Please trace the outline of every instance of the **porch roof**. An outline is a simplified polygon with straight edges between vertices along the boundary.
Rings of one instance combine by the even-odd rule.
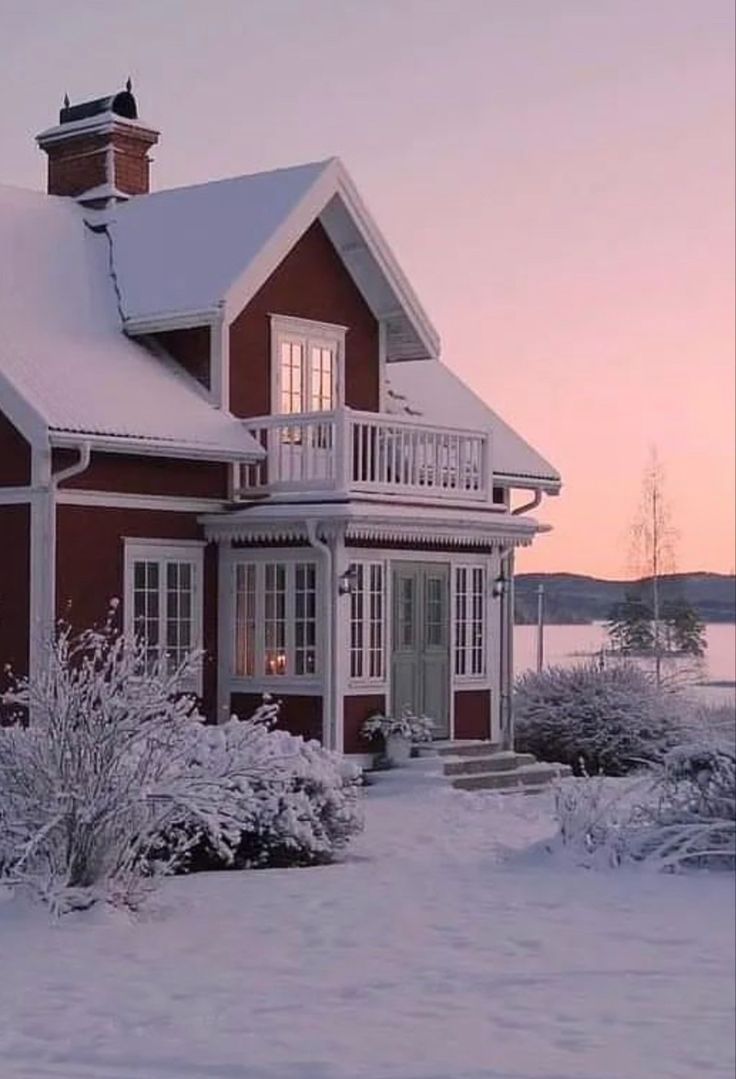
[[[454,545],[495,546],[527,546],[537,533],[548,531],[549,527],[533,518],[485,509],[463,510],[461,522],[455,508],[364,502],[352,500],[347,502],[252,503],[238,510],[206,515],[200,518],[207,538],[219,542],[258,541],[273,542],[308,539],[308,521],[313,522],[322,536],[341,536],[349,540],[380,541],[388,546],[391,542],[420,544],[429,541]]]

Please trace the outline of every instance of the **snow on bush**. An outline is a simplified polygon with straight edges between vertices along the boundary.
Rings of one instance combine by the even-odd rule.
[[[153,865],[184,845],[184,853],[175,860],[174,872],[317,864],[329,862],[363,826],[359,800],[359,770],[339,756],[323,749],[316,741],[307,742],[284,731],[270,730],[273,706],[266,706],[263,714],[245,722],[234,718],[222,726],[203,728],[194,769],[226,781],[248,762],[247,797],[240,800],[238,823],[217,841],[218,830],[204,827],[187,812],[176,815],[165,826],[151,849],[150,860]]]
[[[680,701],[676,693],[658,689],[647,674],[634,665],[618,663],[602,670],[592,663],[568,668],[550,667],[539,673],[524,674],[517,681],[514,695],[515,747],[518,751],[533,753],[538,759],[570,764],[576,773],[622,775],[641,767],[643,763],[658,759],[679,740],[682,721]]]
[[[329,858],[361,827],[355,776],[338,757],[315,744],[270,729],[278,708],[266,704],[252,719],[209,728],[198,715],[194,698],[185,693],[200,657],[192,656],[174,670],[166,660],[151,665],[143,646],[107,632],[88,631],[76,637],[64,629],[49,648],[44,669],[33,681],[20,680],[4,701],[19,707],[31,720],[0,729],[0,881],[28,889],[61,910],[88,905],[101,896],[135,903],[152,875],[181,870],[189,862],[192,849],[203,844],[223,863],[236,864],[246,836],[252,848],[248,863],[268,864],[270,850],[290,851],[296,862]]]
[[[612,780],[602,776],[572,780],[559,785],[556,798],[556,812],[559,828],[557,843],[585,865],[620,865],[627,862],[645,863],[661,869],[693,868],[697,867],[736,868],[736,751],[733,741],[713,741],[706,737],[698,743],[683,744],[672,749],[648,773],[633,780]]]

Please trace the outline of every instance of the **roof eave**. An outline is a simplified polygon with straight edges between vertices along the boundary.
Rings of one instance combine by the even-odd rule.
[[[239,449],[213,444],[191,443],[175,440],[159,440],[141,437],[105,435],[83,432],[52,430],[50,434],[50,444],[56,448],[76,448],[83,444],[89,445],[91,449],[101,452],[177,458],[189,460],[220,462],[256,463],[265,457],[265,450],[253,441],[253,449]]]

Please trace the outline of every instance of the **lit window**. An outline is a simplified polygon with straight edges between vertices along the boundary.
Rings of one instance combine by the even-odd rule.
[[[486,669],[485,657],[486,653],[485,637],[486,605],[485,568],[481,566],[462,566],[455,569],[455,658],[454,667],[456,677],[483,677]]]
[[[318,675],[317,582],[317,568],[314,562],[238,562],[235,566],[235,675],[244,678],[260,677],[277,679],[286,677],[309,678]]]
[[[183,663],[188,655],[201,646],[202,605],[201,599],[202,552],[200,547],[158,545],[150,541],[146,543],[127,542],[125,550],[125,600],[124,609],[126,632],[136,637],[144,645],[146,669],[152,670],[160,661],[171,672]]]
[[[350,627],[350,676],[352,680],[382,682],[385,676],[385,616],[384,567],[382,562],[353,563],[349,569],[354,584],[351,596]]]
[[[276,380],[274,390],[275,411],[285,414],[331,411],[338,405],[340,374],[345,330],[341,327],[328,325],[282,316],[271,316],[272,352]]]

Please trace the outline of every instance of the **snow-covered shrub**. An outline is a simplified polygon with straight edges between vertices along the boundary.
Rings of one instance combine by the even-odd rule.
[[[692,868],[702,866],[729,868],[736,866],[736,754],[732,743],[714,744],[706,740],[698,744],[682,745],[671,750],[645,774],[633,779],[615,780],[600,776],[569,781],[559,786],[556,797],[556,813],[559,829],[557,843],[585,865],[619,865],[627,862],[646,863],[658,869]]]
[[[539,673],[526,673],[517,680],[514,693],[515,747],[518,751],[533,753],[538,759],[570,764],[576,773],[622,775],[659,758],[681,738],[682,706],[677,694],[659,689],[645,672],[633,665],[616,664],[602,670],[592,663],[568,668],[550,667]]]
[[[328,862],[363,828],[359,799],[360,772],[353,765],[314,742],[270,728],[271,716],[263,715],[244,721],[234,718],[222,726],[204,728],[196,767],[208,775],[226,777],[237,773],[248,762],[247,798],[242,801],[238,824],[216,843],[217,833],[185,812],[168,824],[152,849],[150,862],[154,865],[163,856],[168,860],[171,850],[181,849],[182,835],[187,843],[184,855],[176,859],[174,872],[276,866],[310,865]]]
[[[191,848],[204,842],[221,860],[233,862],[244,835],[278,836],[280,844],[326,857],[360,827],[354,782],[337,759],[319,747],[270,729],[277,708],[266,704],[252,720],[231,722],[222,728],[208,727],[197,713],[194,699],[185,692],[199,658],[195,655],[173,670],[165,660],[151,666],[143,646],[107,632],[88,631],[76,637],[64,629],[48,650],[44,670],[31,682],[23,679],[5,699],[26,711],[31,722],[0,729],[0,880],[28,888],[61,908],[88,904],[106,893],[132,902],[151,871],[173,872],[185,864]],[[160,836],[168,835],[164,858]]]
[[[434,721],[426,716],[417,716],[406,706],[398,716],[388,716],[380,714],[376,714],[366,719],[361,726],[361,733],[366,739],[385,738],[399,736],[416,743],[431,741],[435,725]]]

